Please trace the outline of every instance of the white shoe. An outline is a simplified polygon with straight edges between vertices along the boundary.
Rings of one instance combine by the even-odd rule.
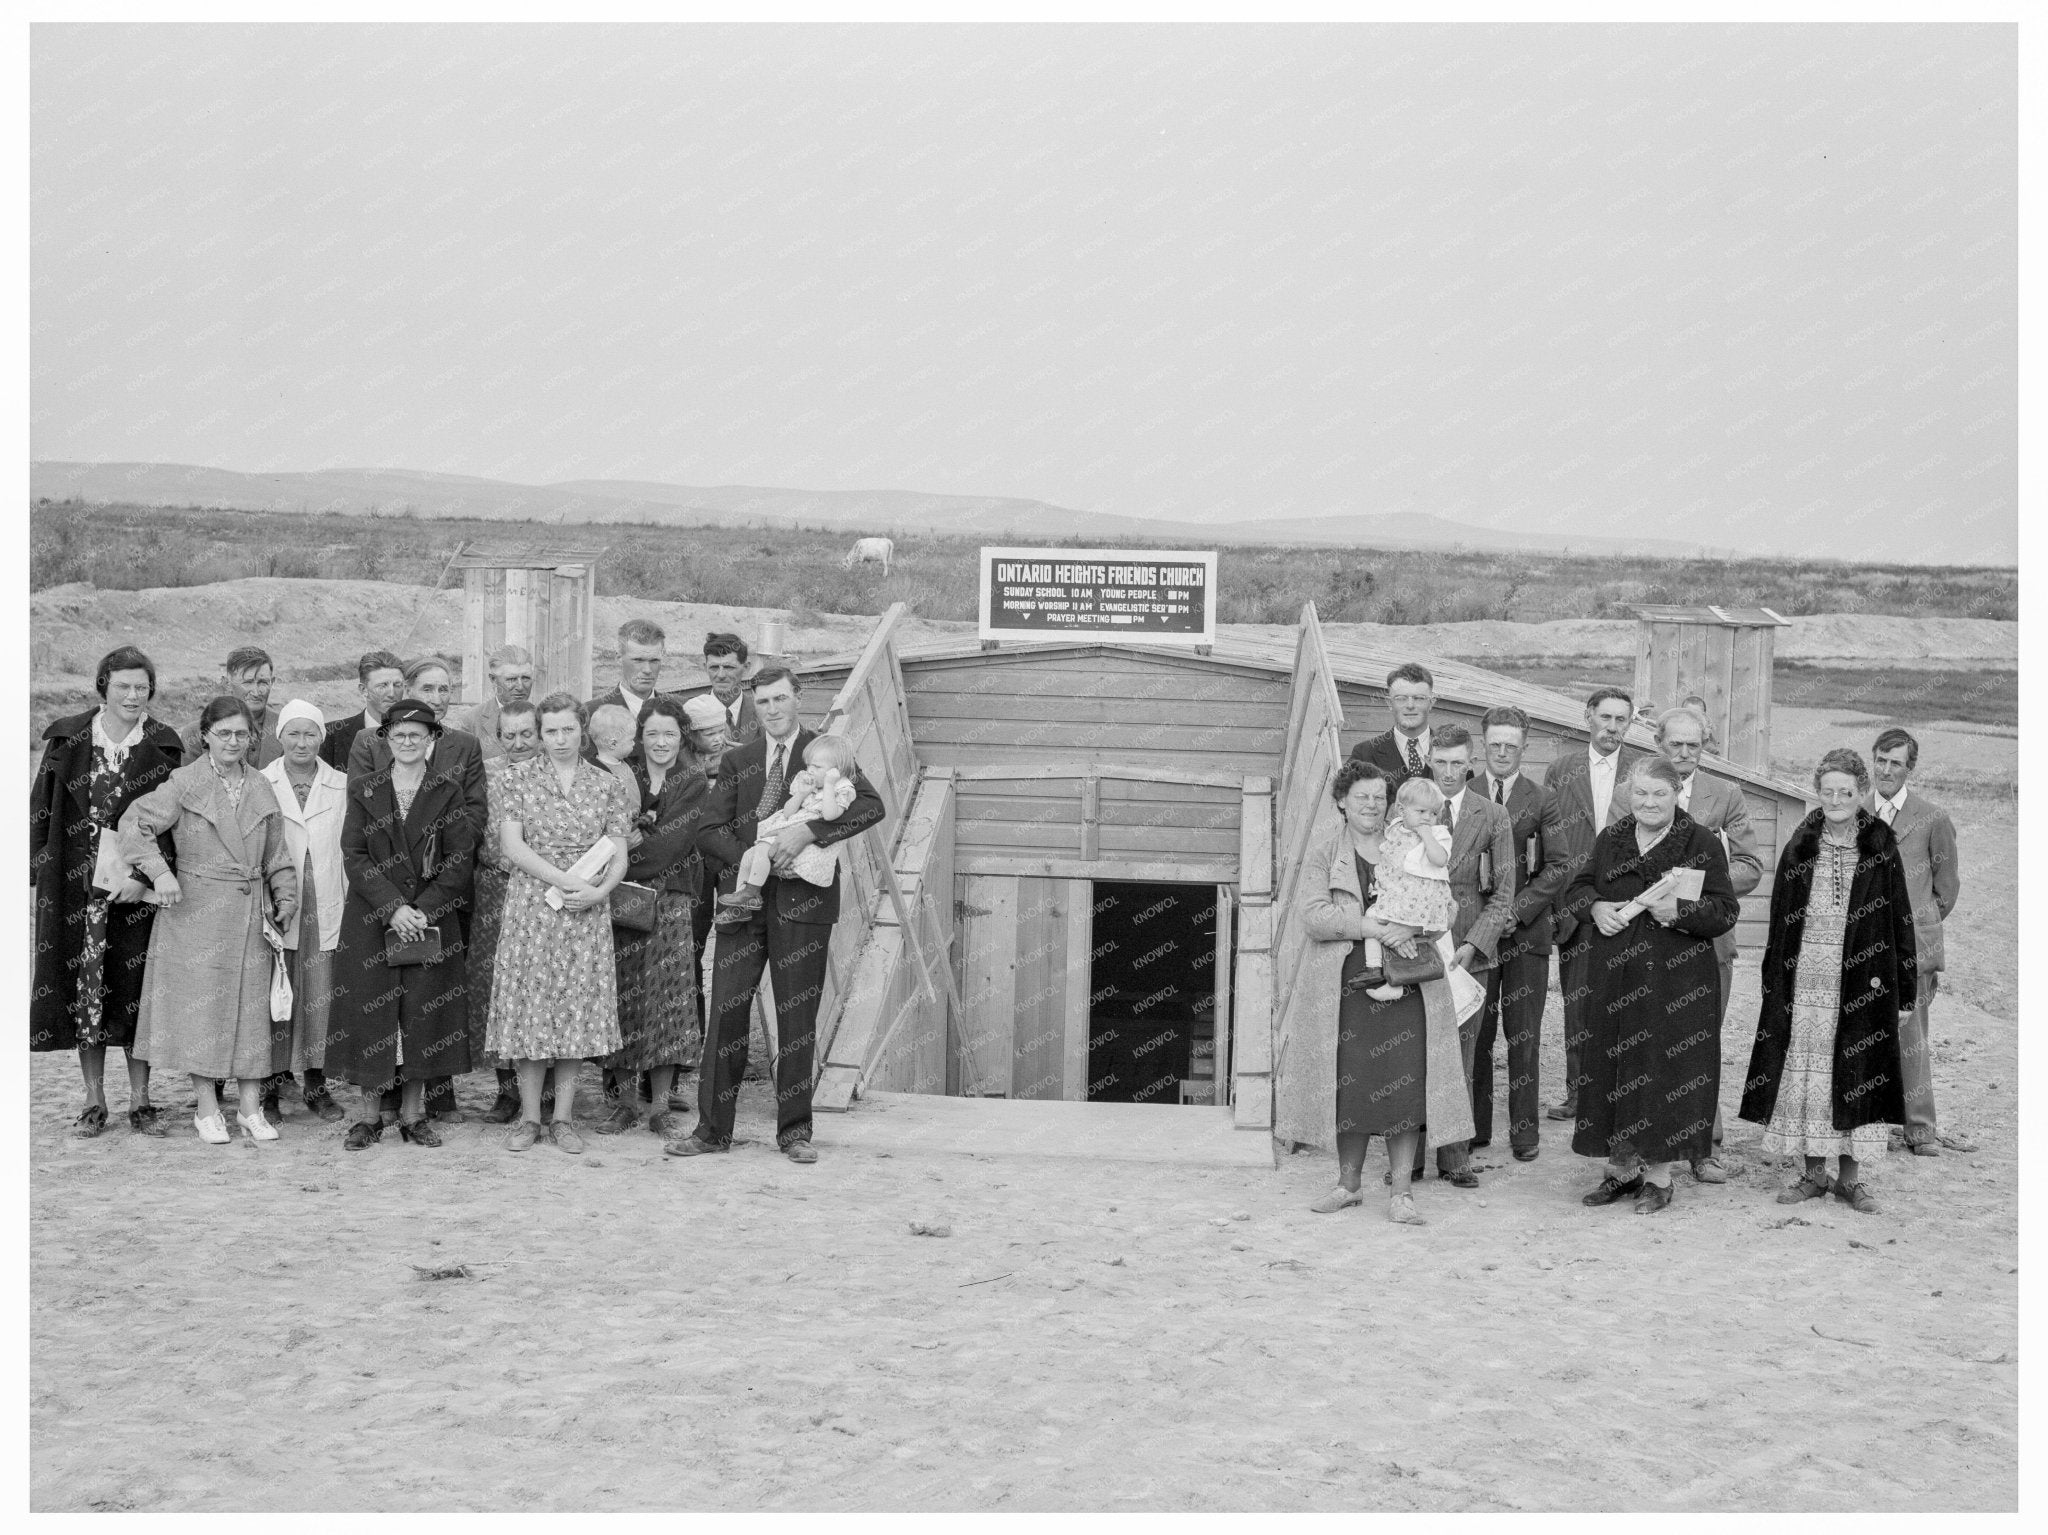
[[[266,1120],[260,1107],[253,1119],[238,1112],[237,1121],[241,1128],[253,1139],[259,1141],[274,1141],[279,1139],[279,1131]]]
[[[227,1128],[224,1115],[218,1112],[212,1116],[195,1116],[194,1125],[201,1139],[210,1144],[228,1144],[232,1138]]]

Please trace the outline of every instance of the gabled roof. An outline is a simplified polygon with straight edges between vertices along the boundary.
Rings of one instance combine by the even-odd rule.
[[[1292,679],[1299,630],[1284,625],[1218,625],[1216,642],[1206,657],[1187,646],[1087,641],[1003,642],[999,650],[983,651],[977,638],[939,639],[897,647],[898,663],[909,668],[921,662],[975,660],[992,665],[1033,657],[1118,653],[1149,656],[1177,666],[1247,668]],[[1460,661],[1420,654],[1411,649],[1333,638],[1325,627],[1323,644],[1338,683],[1383,690],[1386,673],[1404,662],[1421,662],[1433,673],[1443,696],[1477,707],[1514,706],[1545,727],[1582,738],[1588,734],[1581,700]],[[1802,785],[1708,754],[1701,765],[1714,775],[1805,802],[1812,800]],[[849,670],[861,653],[848,651],[807,662],[796,670],[807,676]],[[1654,751],[1654,734],[1647,725],[1630,726],[1628,744]]]

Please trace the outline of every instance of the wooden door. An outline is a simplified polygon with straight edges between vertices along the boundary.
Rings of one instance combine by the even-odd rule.
[[[1024,1098],[1084,1100],[1087,1096],[1088,1000],[1092,883],[1086,880],[972,874],[958,878],[956,958],[964,1013],[958,1022],[960,1050],[970,1053],[986,1094]]]

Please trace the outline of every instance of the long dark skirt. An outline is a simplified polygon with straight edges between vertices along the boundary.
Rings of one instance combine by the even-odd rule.
[[[686,893],[662,890],[657,899],[655,929],[646,933],[615,927],[613,932],[622,1048],[604,1059],[606,1067],[634,1072],[695,1062],[701,1043],[701,1024],[697,1001],[691,899]]]
[[[439,921],[444,956],[435,964],[391,967],[384,964],[381,939],[371,946],[365,912],[354,910],[360,897],[350,895],[354,930],[346,925],[335,965],[337,995],[329,1017],[326,1074],[378,1092],[399,1084],[467,1074],[471,1067],[464,982],[465,950],[452,915]]]
[[[476,867],[473,888],[473,909],[468,938],[466,975],[470,1053],[474,1069],[495,1069],[509,1064],[485,1049],[501,920],[509,876],[506,871],[479,861]]]
[[[1421,1128],[1426,1114],[1426,1016],[1420,988],[1410,986],[1394,1001],[1375,1000],[1354,973],[1363,965],[1358,948],[1346,960],[1338,1023],[1336,1111],[1336,1132],[1393,1135]]]

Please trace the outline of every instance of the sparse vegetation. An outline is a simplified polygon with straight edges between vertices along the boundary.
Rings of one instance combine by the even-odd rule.
[[[421,518],[414,509],[383,517],[44,502],[31,508],[31,590],[79,580],[110,589],[195,585],[241,577],[280,576],[434,584],[459,543],[545,540],[606,549],[597,571],[599,592],[670,600],[871,615],[900,600],[927,619],[973,620],[977,613],[976,552],[981,543],[1049,543],[1017,531],[970,537],[896,533],[897,567],[886,581],[870,567],[841,568],[853,534],[819,528],[518,523]],[[1420,551],[1224,545],[1218,615],[1222,622],[1293,623],[1304,599],[1314,599],[1324,621],[1406,624],[1491,619],[1629,618],[1629,604],[1678,602],[1768,606],[1786,616],[1824,612],[2017,619],[2017,572],[2010,568],[1875,566],[1783,559],[1708,560],[1538,554],[1487,550]]]

